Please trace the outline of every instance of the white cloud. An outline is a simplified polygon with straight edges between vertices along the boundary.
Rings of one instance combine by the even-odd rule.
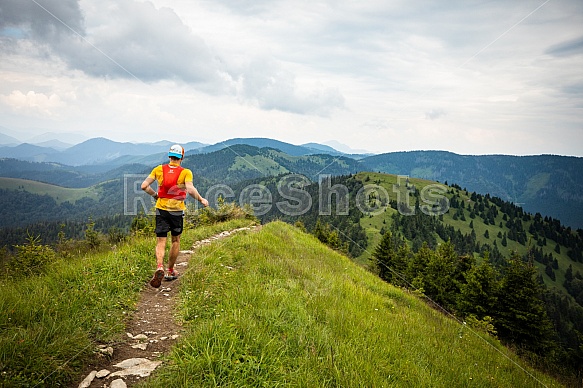
[[[45,115],[48,116],[52,116],[56,114],[58,109],[64,107],[65,103],[61,100],[59,96],[55,94],[47,95],[30,91],[24,93],[19,90],[16,90],[8,95],[0,95],[0,102],[5,104],[16,111],[24,111],[25,113]]]
[[[581,155],[583,88],[581,45],[583,18],[583,3],[573,0],[549,2],[537,11],[541,1],[506,2],[496,1],[413,2],[296,0],[195,2],[179,0],[131,1],[44,0],[41,4],[64,22],[69,29],[32,2],[4,0],[8,11],[0,14],[0,85],[2,126],[39,126],[88,131],[89,135],[107,132],[128,140],[139,139],[146,131],[154,139],[166,127],[192,140],[217,141],[232,137],[268,136],[298,144],[335,139],[354,148],[365,148],[376,152],[426,148],[475,153],[556,153]],[[488,140],[489,134],[505,134],[513,143]]]

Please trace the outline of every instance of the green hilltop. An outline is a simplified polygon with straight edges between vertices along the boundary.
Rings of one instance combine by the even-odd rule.
[[[177,319],[183,323],[186,331],[170,354],[162,356],[163,366],[142,385],[157,387],[180,386],[301,386],[311,387],[340,386],[439,386],[558,387],[560,383],[534,370],[488,335],[451,318],[432,308],[413,294],[384,282],[349,259],[320,243],[316,238],[282,222],[267,223],[259,232],[245,232],[197,250],[182,278]],[[91,358],[97,343],[112,343],[124,337],[123,318],[132,313],[139,293],[151,274],[153,239],[135,234],[131,242],[119,244],[117,249],[64,259],[57,258],[49,270],[27,278],[2,281],[0,287],[0,387],[17,383],[38,386],[70,385],[79,379],[84,363]],[[185,246],[215,233],[249,224],[248,219],[189,229],[182,238]]]
[[[67,201],[73,203],[80,199],[87,198],[97,200],[100,198],[101,194],[97,187],[92,186],[85,188],[71,188],[63,187],[37,181],[17,178],[0,177],[0,190],[20,191],[40,195],[46,195],[54,199],[57,204],[60,204]]]

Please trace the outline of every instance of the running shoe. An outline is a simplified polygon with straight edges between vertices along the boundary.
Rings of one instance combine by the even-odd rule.
[[[150,285],[155,288],[159,288],[161,284],[162,280],[162,279],[164,276],[164,269],[163,267],[159,267],[154,274],[152,279],[150,281]]]

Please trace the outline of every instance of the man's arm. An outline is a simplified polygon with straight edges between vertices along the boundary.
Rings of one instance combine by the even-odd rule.
[[[158,198],[158,196],[156,192],[150,185],[154,182],[154,178],[150,177],[147,177],[141,185],[141,189],[147,193],[152,196],[156,199]]]
[[[185,182],[185,186],[188,193],[191,197],[198,201],[205,207],[209,205],[208,201],[199,194],[198,190],[194,187],[193,182],[189,181],[190,182]]]

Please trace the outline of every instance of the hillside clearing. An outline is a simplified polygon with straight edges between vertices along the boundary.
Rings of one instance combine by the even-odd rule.
[[[98,200],[100,195],[98,189],[94,187],[80,188],[67,188],[41,182],[17,178],[12,178],[0,177],[0,189],[3,189],[16,191],[20,190],[40,195],[48,195],[54,199],[59,204],[67,201],[73,203],[82,198],[88,198]]]

